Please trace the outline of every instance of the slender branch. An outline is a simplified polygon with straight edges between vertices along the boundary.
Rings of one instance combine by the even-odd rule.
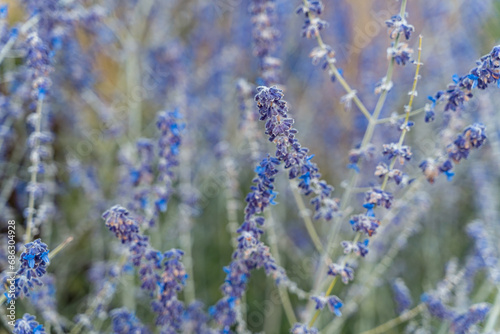
[[[66,238],[65,240],[49,253],[49,259],[51,259],[54,257],[71,243],[74,239],[71,235],[70,237]]]
[[[421,64],[420,60],[421,60],[422,41],[422,37],[420,34],[419,39],[418,56],[417,65],[414,78],[412,89],[410,93],[410,100],[408,105],[406,109],[406,116],[403,124],[403,128],[398,143],[398,150],[402,147],[406,135],[410,128],[407,125],[410,115],[414,98],[416,94],[416,87],[418,82],[419,76],[419,72]],[[389,174],[386,174],[382,184],[380,189],[384,190],[387,184],[389,178]],[[397,160],[397,156],[394,156],[389,166],[389,170],[393,169]]]
[[[324,249],[320,238],[317,233],[307,208],[300,193],[299,192],[297,182],[290,181],[290,183],[295,200],[299,209],[300,215],[303,219],[308,233],[316,249],[320,253],[322,253]]]
[[[391,320],[377,327],[367,331],[360,333],[363,334],[379,334],[384,333],[389,330],[407,321],[412,319],[421,313],[426,307],[423,302],[414,308],[402,314],[398,317]]]
[[[422,41],[422,35],[420,35],[419,38],[418,54],[416,71],[415,74],[413,83],[412,90],[410,93],[410,100],[408,105],[407,114],[411,112],[412,107],[414,98],[416,95],[416,89],[419,77],[419,72],[421,64],[422,65],[421,61]],[[408,119],[408,115],[407,116]]]
[[[90,317],[97,308],[101,302],[105,299],[109,292],[114,286],[114,281],[116,281],[120,275],[117,275],[104,283],[104,285],[97,295],[95,297],[92,302],[89,306],[84,314],[85,316]],[[126,253],[122,254],[119,260],[118,267],[120,268],[120,272],[122,271],[130,254]],[[71,329],[70,334],[79,334],[83,326],[83,322],[79,322]]]
[[[366,118],[369,120],[370,118],[370,114],[369,112],[362,102],[357,96],[355,91],[351,88],[347,82],[342,76],[337,68],[333,62],[328,62],[329,67],[331,71],[347,93],[352,95],[353,97],[352,99]],[[322,40],[321,36],[318,31],[317,40],[320,47],[325,48],[325,46]]]
[[[33,189],[29,192],[27,226],[26,224],[25,238],[24,242],[28,244],[31,240],[32,234],[31,236],[33,222],[35,198],[35,189],[31,188]],[[42,114],[43,100],[43,95],[40,95],[37,102],[36,113],[36,118],[35,133],[40,133],[41,131]],[[35,166],[31,166],[31,173],[30,186],[35,187],[37,183],[38,165],[38,159],[34,162]],[[35,151],[39,149],[39,138],[35,138],[35,143],[33,149]]]
[[[356,95],[356,91],[353,90],[342,76],[333,61],[328,61],[328,66],[331,72],[335,77],[347,93],[353,95],[353,100],[363,114],[367,119],[370,119],[370,114],[368,110],[362,102]],[[318,43],[319,47],[323,49],[323,51],[327,51],[327,47],[323,41],[321,35],[318,30],[315,35]],[[308,4],[306,0],[302,2],[307,6]],[[310,12],[309,14],[311,17],[312,15]]]
[[[184,293],[188,305],[196,300],[193,261],[192,253],[193,249],[193,243],[191,234],[193,225],[192,212],[193,208],[187,203],[188,199],[192,190],[191,174],[191,170],[190,166],[192,161],[192,157],[190,144],[187,144],[181,152],[180,157],[180,163],[182,168],[180,168],[180,178],[181,186],[186,187],[181,192],[182,203],[179,206],[180,219],[178,220],[179,236],[180,245],[184,252],[183,260],[184,266],[188,276],[185,284]],[[189,139],[185,137],[186,141]]]
[[[268,223],[268,238],[272,254],[277,264],[281,265],[277,236],[275,228],[274,220],[269,211],[266,216]],[[290,325],[291,326],[297,322],[297,320],[286,288],[282,286],[278,286],[279,294],[285,314]]]
[[[0,192],[0,212],[2,212],[6,206],[9,197],[18,180],[15,174],[23,166],[20,163],[27,149],[25,145],[22,149],[15,150],[12,157],[10,162],[6,165],[5,170],[0,170],[0,179],[6,181],[2,185],[2,189]]]
[[[10,128],[14,122],[14,117],[10,116],[12,117],[7,118],[7,119],[3,125],[7,128]],[[3,143],[6,137],[7,136],[3,136],[1,137],[0,138],[0,150],[2,149]],[[0,63],[1,61],[1,56],[0,58]]]
[[[128,97],[130,101],[129,110],[129,134],[131,138],[139,138],[142,130],[142,95],[136,96],[134,90],[140,81],[141,73],[140,59],[139,44],[138,40],[142,40],[145,31],[148,23],[147,18],[154,4],[154,0],[142,0],[137,3],[135,10],[135,14],[131,21],[131,31],[127,40],[127,46],[129,54],[129,57],[127,57],[125,69],[126,75],[126,82]]]
[[[2,49],[1,51],[0,49],[0,64],[2,63],[6,56],[9,50],[11,49],[15,42],[17,38],[18,37],[14,35],[10,37],[7,42]]]
[[[0,65],[14,45],[16,40],[17,40],[18,35],[16,34],[11,34],[11,35],[6,43],[0,51]],[[26,33],[33,25],[37,23],[39,19],[39,15],[34,15],[27,21],[23,24],[19,30],[20,33]]]
[[[406,118],[407,114],[407,113],[403,113],[405,114],[400,114],[393,117],[392,116],[390,117],[382,118],[377,121],[377,124],[381,124],[391,122],[395,120],[402,119]],[[425,108],[421,108],[417,109],[409,113],[408,112],[409,117],[415,116],[425,111]]]
[[[331,283],[326,291],[325,295],[328,296],[329,296],[332,291],[338,280],[338,276],[335,276]],[[321,311],[322,310],[316,310],[310,322],[309,323],[309,327],[312,327],[317,319]]]
[[[489,311],[488,319],[484,328],[483,333],[490,333],[494,330],[495,326],[498,321],[500,317],[500,287],[497,287],[497,293],[495,301],[492,308],[490,312]]]

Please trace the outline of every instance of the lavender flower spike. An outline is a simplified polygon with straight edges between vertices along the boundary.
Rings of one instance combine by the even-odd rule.
[[[288,116],[288,109],[287,102],[282,99],[284,95],[282,91],[274,86],[270,88],[263,86],[259,86],[255,98],[259,111],[261,121],[265,121],[266,135],[268,135],[270,141],[276,143],[276,148],[275,157],[281,162],[285,163],[285,168],[289,170],[289,179],[300,178],[299,187],[304,195],[315,194],[310,203],[315,207],[315,219],[323,218],[330,221],[339,209],[338,204],[338,200],[332,198],[333,187],[329,185],[323,180],[320,179],[321,175],[317,165],[311,161],[314,155],[309,155],[309,149],[301,146],[300,142],[296,138],[297,131],[293,126],[294,120]]]
[[[24,314],[22,318],[17,320],[14,327],[13,334],[46,334],[46,333],[42,325],[37,322],[35,317],[31,315],[26,313],[27,314]]]

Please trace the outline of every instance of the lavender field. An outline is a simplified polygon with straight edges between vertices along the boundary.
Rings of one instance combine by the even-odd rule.
[[[31,334],[94,333],[147,334],[201,333],[392,334],[500,333],[500,2],[493,0],[183,0],[2,0],[0,8],[0,333]]]

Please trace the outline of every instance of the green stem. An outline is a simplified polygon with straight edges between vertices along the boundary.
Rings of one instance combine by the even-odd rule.
[[[398,143],[398,149],[401,148],[408,130],[407,125],[412,107],[414,98],[416,94],[416,89],[418,81],[421,62],[420,64],[422,45],[422,36],[420,36],[419,39],[418,57],[416,69],[412,88],[411,95],[409,103],[407,107],[405,118],[403,125],[405,126],[402,131]],[[389,177],[387,173],[384,178],[383,182],[381,186],[381,190],[384,190],[387,184]],[[393,169],[398,158],[395,156],[390,163],[389,170]]]
[[[493,331],[497,322],[500,317],[500,287],[498,287],[497,292],[496,298],[492,308],[489,313],[488,315],[488,319],[484,328],[483,333],[489,333]]]
[[[281,261],[279,251],[277,235],[275,229],[274,221],[269,211],[266,215],[269,237],[268,237],[272,255],[275,259],[277,265],[281,265]],[[285,314],[290,325],[291,326],[297,322],[291,302],[286,288],[279,286],[278,287],[279,294]]]
[[[34,212],[35,197],[35,193],[33,190],[29,192],[28,209],[28,213],[24,243],[29,243],[31,240],[32,234],[31,236],[33,222]],[[40,96],[37,102],[36,112],[36,116],[35,133],[40,133],[41,131],[42,114],[43,100],[43,96]],[[38,167],[37,165],[32,167],[31,174],[30,185],[35,186],[37,182],[37,177]],[[36,142],[33,148],[34,151],[38,150],[39,146],[39,140],[40,139],[36,138]],[[38,160],[36,163],[38,164]]]
[[[355,91],[351,88],[347,82],[342,76],[337,68],[332,61],[328,61],[328,65],[331,72],[335,77],[335,78],[341,85],[347,93],[353,95],[353,101],[358,107],[363,114],[367,119],[370,119],[370,114],[368,110],[363,103],[357,96]],[[316,35],[317,42],[320,47],[324,50],[326,50],[326,45],[325,45],[319,32]]]
[[[104,299],[108,292],[108,290],[112,288],[113,284],[113,280],[117,280],[117,276],[111,280],[106,282],[102,289],[99,292],[85,312],[85,315],[90,318],[92,314],[98,306],[100,302]],[[83,322],[79,322],[71,329],[70,334],[79,334],[83,326]],[[119,264],[119,268],[123,269],[124,266],[128,258],[128,254],[124,254],[120,257]]]
[[[394,117],[390,117],[382,118],[377,121],[377,124],[382,124],[391,122],[395,120],[402,119],[406,118],[407,115],[407,113],[403,113],[405,114],[400,114]],[[410,117],[415,116],[425,111],[425,108],[420,108],[408,113],[408,114]]]
[[[154,0],[142,0],[137,3],[134,13],[136,14],[131,21],[131,32],[128,37],[127,44],[129,55],[127,58],[125,67],[128,98],[130,103],[129,108],[129,134],[131,139],[135,139],[140,137],[142,130],[142,91],[138,92],[134,92],[134,88],[143,88],[139,85],[141,75],[139,43],[142,39],[147,27],[147,19],[154,3]],[[141,96],[134,96],[134,93],[137,93]]]
[[[23,166],[19,164],[24,156],[26,149],[25,145],[23,149],[15,150],[8,165],[5,168],[5,170],[0,170],[0,178],[5,181],[2,185],[2,189],[0,192],[0,212],[4,212],[3,211],[11,194],[13,188],[15,187],[17,179],[16,174],[19,168]]]
[[[360,333],[363,334],[381,334],[407,321],[412,319],[421,313],[427,307],[422,303],[414,308],[402,314],[398,317],[391,320],[377,327],[367,331]]]
[[[341,85],[347,93],[353,95],[353,100],[363,114],[367,119],[370,119],[370,114],[368,110],[362,102],[356,95],[356,92],[352,89],[344,78],[343,78],[338,69],[334,64],[334,61],[328,61],[328,66],[331,72],[335,77],[335,78]],[[323,49],[323,51],[327,51],[327,47],[323,41],[321,35],[319,31],[316,32],[316,37],[319,47]],[[306,0],[302,2],[307,6],[308,4]],[[313,14],[309,13],[310,19]]]
[[[299,210],[299,212],[304,221],[307,231],[316,249],[319,253],[323,253],[323,246],[321,240],[316,231],[307,208],[300,193],[299,194],[298,186],[297,182],[290,181],[290,183],[295,200]]]
[[[68,244],[72,242],[75,239],[71,236],[65,239],[65,240],[49,253],[49,259],[51,259],[54,257],[61,251],[68,246]]]
[[[330,284],[325,294],[325,296],[329,296],[333,289],[338,279],[338,276],[335,276],[335,277]],[[317,319],[321,311],[322,310],[316,310],[310,322],[309,323],[309,327],[312,327]]]
[[[7,128],[11,128],[13,121],[13,117],[8,117],[4,124],[4,126]],[[0,137],[0,149],[2,148],[4,139],[8,137],[4,136],[1,136],[3,137]]]
[[[14,45],[15,41],[16,41],[17,37],[16,35],[12,35],[4,46],[0,51],[0,65]],[[19,33],[26,33],[33,25],[37,23],[39,19],[39,15],[34,15],[34,16],[24,23],[19,30]]]

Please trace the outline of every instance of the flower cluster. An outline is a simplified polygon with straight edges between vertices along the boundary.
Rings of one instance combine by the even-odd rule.
[[[474,240],[476,253],[478,258],[474,258],[474,267],[486,267],[488,276],[492,282],[496,283],[500,282],[500,265],[498,245],[495,240],[495,231],[489,230],[486,224],[480,221],[475,221],[467,226],[467,232]]]
[[[383,154],[385,157],[386,155],[389,160],[391,160],[396,157],[401,165],[404,165],[405,161],[407,161],[411,160],[412,155],[413,155],[409,146],[405,145],[400,145],[397,143],[392,143],[390,144],[384,144],[383,147]]]
[[[34,99],[43,98],[47,93],[51,85],[51,81],[49,75],[52,70],[51,61],[51,55],[47,46],[39,36],[37,32],[32,32],[27,40],[28,50],[26,58],[27,67],[31,69],[33,81],[32,86]]]
[[[42,325],[37,322],[35,316],[29,315],[31,314],[25,313],[21,319],[16,320],[15,326],[13,330],[13,334],[46,334],[45,330]]]
[[[448,145],[447,150],[447,158],[441,161],[441,162],[430,159],[424,160],[419,166],[422,170],[428,182],[433,183],[435,179],[439,174],[444,173],[450,181],[454,175],[453,169],[454,165],[458,163],[463,159],[467,159],[472,148],[481,148],[487,138],[485,132],[485,126],[479,123],[475,123],[465,128],[462,134],[459,134],[452,144]]]
[[[453,319],[451,327],[455,334],[465,334],[470,332],[471,327],[478,323],[483,321],[490,310],[490,306],[486,303],[480,303],[471,306],[467,311],[463,313],[458,315]]]
[[[181,250],[173,249],[164,253],[164,257],[165,261],[163,265],[164,269],[158,282],[159,291],[157,300],[153,302],[152,306],[153,310],[159,315],[155,324],[169,328],[181,329],[182,323],[182,317],[184,310],[184,306],[182,302],[177,299],[177,295],[184,287],[187,276],[182,263],[181,260],[184,253]]]
[[[451,322],[451,330],[455,333],[464,334],[469,333],[471,328],[476,324],[484,320],[490,309],[490,305],[486,303],[480,303],[472,305],[464,312],[459,311],[450,305],[448,305],[451,300],[453,290],[460,286],[464,281],[465,270],[459,270],[456,261],[450,261],[446,269],[446,273],[444,279],[438,282],[436,289],[432,291],[424,293],[421,297],[421,301],[426,305],[428,310],[431,315],[443,321],[447,321]],[[464,308],[462,304],[460,309]]]
[[[403,313],[404,311],[409,310],[412,304],[412,300],[410,292],[404,281],[399,278],[393,282],[391,286],[394,293],[394,299],[397,305],[397,310],[399,314]]]
[[[320,310],[324,308],[326,304],[327,305],[332,313],[333,313],[337,316],[341,316],[342,315],[340,311],[343,305],[343,303],[341,299],[334,295],[331,295],[327,297],[323,296],[314,296],[310,298],[316,303],[315,309],[316,307],[316,310]]]
[[[394,198],[392,194],[381,189],[377,188],[373,188],[365,193],[365,201],[363,205],[367,212],[351,216],[349,222],[354,232],[360,232],[370,237],[374,235],[380,225],[380,221],[376,218],[374,210],[377,207],[381,207],[386,209],[390,209]],[[353,242],[343,241],[341,244],[344,249],[344,253],[348,254],[351,253],[365,257],[368,253],[369,249],[368,248],[369,240],[365,239],[364,241],[354,244]]]
[[[131,313],[125,308],[121,308],[119,309],[115,309],[110,312],[110,314],[112,321],[113,332],[119,334],[131,333],[142,334],[146,334],[150,333],[147,328],[143,326],[133,313]]]
[[[289,281],[283,269],[277,265],[268,248],[260,239],[263,232],[262,227],[265,221],[263,217],[255,215],[262,213],[266,207],[274,203],[274,177],[278,173],[277,166],[280,162],[275,158],[268,156],[256,168],[257,177],[253,180],[254,184],[251,188],[251,192],[246,196],[245,220],[237,231],[239,235],[237,248],[232,257],[233,259],[229,266],[225,267],[226,278],[222,288],[224,296],[216,305],[210,308],[210,313],[225,330],[229,329],[236,321],[236,313],[235,309],[244,294],[251,271],[263,267],[266,275],[271,276],[278,285],[293,286],[293,283]]]
[[[153,98],[159,105],[163,105],[165,101],[165,93],[177,86],[183,79],[183,71],[182,60],[184,56],[182,47],[178,41],[174,41],[162,45],[156,46],[150,49],[146,57],[147,61],[147,65],[150,70],[148,71],[149,79],[156,83],[151,87],[154,91]]]
[[[182,142],[182,132],[186,126],[178,109],[172,111],[161,111],[157,113],[157,120],[156,124],[160,134],[157,142],[151,139],[139,138],[136,142],[136,158],[133,150],[125,146],[120,152],[120,158],[123,171],[119,192],[124,197],[120,199],[127,202],[126,207],[137,215],[141,214],[147,222],[148,226],[153,226],[160,212],[166,212],[169,200],[173,192],[173,183],[177,177],[173,169],[179,165],[180,146]]]
[[[181,144],[181,133],[185,127],[185,123],[181,122],[182,117],[177,109],[170,112],[165,111],[158,114],[157,126],[161,134],[158,142],[160,159],[158,166],[159,174],[158,179],[159,185],[155,188],[158,198],[155,202],[155,205],[158,211],[165,212],[167,208],[167,204],[170,196],[174,175],[172,168],[179,164],[178,158],[179,152],[179,148]]]
[[[323,20],[318,17],[315,17],[311,15],[306,14],[306,18],[302,29],[302,33],[303,37],[312,38],[316,38],[319,34],[320,30],[324,29],[328,24],[327,22]]]
[[[318,0],[306,0],[306,1],[297,7],[296,12],[298,14],[302,13],[307,16],[311,15],[312,14],[316,15],[320,15],[322,12],[324,8],[322,1]]]
[[[373,159],[376,150],[374,145],[366,145],[364,148],[358,147],[350,150],[349,155],[349,163],[347,167],[354,170],[359,173],[359,169],[358,164],[361,160],[369,161],[369,160]]]
[[[471,148],[480,148],[484,143],[486,139],[485,130],[485,125],[478,123],[473,124],[464,129],[463,134],[459,134],[453,144],[448,147],[448,157],[453,160],[454,163],[458,163],[462,159],[467,159],[470,153]]]
[[[388,28],[391,28],[390,36],[393,40],[394,39],[403,32],[404,37],[405,35],[406,40],[410,39],[411,35],[415,28],[406,21],[407,13],[405,13],[404,17],[398,14],[391,17],[391,19],[386,21],[385,22]]]
[[[432,294],[424,294],[421,299],[426,305],[431,315],[441,320],[451,321],[451,328],[455,334],[464,334],[469,333],[470,328],[476,324],[483,321],[490,310],[490,306],[486,303],[473,304],[465,313],[459,313],[451,309],[446,305],[445,305],[441,299]]]
[[[320,30],[324,29],[328,24],[327,22],[319,18],[319,16],[323,10],[323,4],[321,0],[306,0],[297,8],[296,13],[299,14],[304,14],[305,18],[304,25],[302,29],[302,36],[309,38],[319,38],[321,41],[317,47],[313,48],[309,55],[314,65],[321,63],[323,71],[324,70],[328,69],[329,75],[332,81],[335,81],[335,74],[328,65],[332,65],[336,62],[335,53],[332,47],[322,42],[320,35]],[[342,73],[340,69],[338,73]]]
[[[144,236],[140,234],[137,221],[129,215],[129,213],[125,208],[118,206],[114,206],[103,214],[106,224],[115,235],[125,244],[129,247],[130,253],[130,259],[133,265],[139,268],[139,277],[142,283],[140,287],[156,298],[152,303],[152,309],[158,315],[156,324],[164,328],[170,328],[181,329],[182,324],[181,317],[184,311],[184,304],[177,299],[177,295],[182,289],[185,284],[187,276],[181,261],[183,253],[182,251],[175,249],[162,253],[155,250],[150,246],[148,237]]]
[[[277,167],[279,164],[279,160],[268,155],[268,157],[262,160],[255,170],[257,177],[252,181],[257,184],[250,187],[251,191],[247,195],[245,200],[247,203],[245,210],[245,219],[251,219],[254,215],[262,213],[267,206],[276,204],[274,200],[278,194],[274,190],[274,178],[278,171]],[[255,237],[259,234],[256,234]],[[245,227],[244,223],[243,227]]]
[[[452,319],[455,315],[453,311],[449,310],[445,304],[443,303],[441,299],[437,297],[432,294],[423,294],[421,298],[422,302],[426,304],[428,310],[431,315],[441,320],[448,320]]]
[[[59,324],[59,316],[57,311],[56,296],[56,284],[54,276],[50,274],[45,274],[41,279],[43,286],[39,287],[31,292],[29,298],[30,301],[37,311],[41,313],[44,319],[54,324]]]
[[[276,48],[279,36],[279,30],[275,27],[276,21],[276,4],[275,0],[253,0],[250,5],[250,12],[252,16],[253,29],[252,33],[254,44],[254,54],[259,58],[262,84],[267,85],[279,83],[279,73],[281,66],[281,60],[271,56],[272,53]]]
[[[397,169],[389,169],[389,167],[384,163],[379,163],[379,165],[377,165],[376,170],[374,175],[380,177],[380,178],[388,176],[387,177],[390,181],[392,178],[397,185],[398,185],[402,182],[405,175],[401,170]]]
[[[47,265],[50,263],[48,255],[49,254],[49,250],[46,244],[37,239],[35,241],[28,243],[24,246],[25,248],[20,257],[20,267],[16,274],[16,278],[15,282],[16,288],[15,297],[17,298],[24,295],[29,296],[29,291],[34,288],[35,285],[41,286],[43,284],[40,278],[46,274]]]
[[[344,249],[344,254],[348,254],[353,253],[359,256],[365,257],[368,253],[369,249],[368,250],[369,239],[365,239],[364,241],[354,243],[350,241],[342,241],[341,245]]]
[[[390,209],[393,199],[393,195],[390,193],[376,188],[372,188],[370,191],[366,192],[365,197],[365,208],[370,209],[374,208],[372,207],[374,206],[383,207],[387,209]]]
[[[318,334],[319,332],[316,328],[312,327],[310,328],[308,325],[300,323],[296,323],[292,328],[290,332],[290,333],[295,334]]]
[[[446,103],[444,110],[446,111],[450,110],[455,111],[459,108],[462,108],[469,99],[473,97],[472,90],[476,88],[483,90],[493,83],[500,85],[500,46],[495,46],[490,53],[480,58],[476,67],[472,68],[469,73],[463,76],[453,76],[453,83],[449,85],[447,89],[443,91],[439,91],[433,96],[429,96],[431,104],[427,105],[426,116],[426,121],[430,121],[434,119],[434,109],[437,103],[444,102]]]
[[[160,277],[157,271],[161,269],[161,265],[163,258],[163,254],[149,247],[149,239],[145,236],[138,236],[138,238],[130,248],[131,254],[131,260],[133,264],[139,268],[139,275],[141,283],[141,289],[145,290],[152,296],[156,290]]]
[[[347,284],[354,279],[354,271],[347,263],[342,265],[334,263],[333,263],[329,265],[328,270],[328,275],[334,276],[339,276],[344,284]]]
[[[335,53],[331,47],[327,45],[325,45],[325,46],[313,48],[309,55],[312,61],[313,65],[315,65],[322,64],[322,68],[325,69],[328,65],[329,62],[334,62]]]
[[[283,91],[272,86],[271,88],[259,86],[255,97],[260,115],[260,120],[265,121],[266,134],[269,136],[269,140],[275,143],[276,147],[276,151],[275,156],[279,161],[284,163],[284,167],[289,170],[289,179],[299,178],[300,181],[299,186],[303,194],[307,196],[311,194],[315,195],[311,202],[315,209],[315,219],[323,218],[330,221],[338,210],[338,201],[332,198],[333,187],[329,185],[323,180],[320,179],[321,175],[316,164],[311,161],[314,155],[309,155],[309,149],[302,147],[296,137],[297,131],[293,126],[294,120],[288,117],[288,107],[286,101],[282,100],[283,96]]]
[[[398,43],[397,47],[393,45],[387,49],[387,58],[389,59],[393,59],[397,63],[396,64],[404,66],[405,65],[411,60],[411,56],[413,53],[413,49],[409,48],[407,43]]]
[[[200,302],[195,301],[188,306],[183,316],[184,318],[184,331],[187,333],[193,333],[214,334],[217,332],[209,328],[208,325],[208,317],[203,310],[204,305]]]
[[[414,30],[413,26],[407,23],[406,19],[407,13],[405,13],[404,17],[398,14],[391,17],[391,19],[385,22],[387,27],[391,29],[390,34],[391,39],[396,39],[387,50],[387,59],[392,59],[399,65],[403,66],[410,62],[413,49],[409,48],[408,43],[399,42],[399,37],[402,33],[406,40],[410,39],[411,34]]]
[[[122,243],[129,243],[136,240],[139,232],[139,225],[136,219],[129,216],[129,212],[124,208],[120,206],[115,205],[104,213],[103,217],[105,220],[106,227],[115,234],[116,237],[120,239]]]
[[[147,211],[149,207],[149,194],[154,177],[153,174],[154,143],[150,140],[145,138],[141,138],[137,140],[136,144],[138,156],[138,167],[136,168],[131,166],[130,175],[134,191],[132,192],[131,199],[132,199],[127,207],[135,212]]]
[[[361,232],[371,237],[376,233],[376,231],[381,222],[372,215],[363,214],[359,214],[351,217],[350,219],[350,223],[352,226],[353,231],[357,232]]]

